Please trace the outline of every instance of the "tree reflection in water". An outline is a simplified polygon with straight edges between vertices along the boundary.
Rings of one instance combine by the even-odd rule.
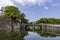
[[[28,35],[28,31],[22,31],[18,33],[17,32],[13,32],[11,37],[10,33],[6,33],[6,31],[0,31],[0,40],[12,40],[11,38],[13,38],[13,40],[19,40],[24,40],[24,37]],[[37,35],[40,35],[42,37],[54,37],[58,36],[58,35],[50,33],[41,32],[37,31],[39,32],[35,32],[39,34]]]
[[[7,31],[0,31],[0,40],[6,40],[8,36],[6,32]]]
[[[13,32],[11,37],[10,31],[8,34],[6,31],[0,31],[0,40],[21,40],[25,40],[23,39],[24,37],[25,36],[29,33],[27,31],[23,31],[18,33],[17,32]],[[12,39],[12,38],[13,38],[14,39]]]
[[[45,37],[53,37],[60,36],[52,33],[41,32],[37,32],[40,36]]]

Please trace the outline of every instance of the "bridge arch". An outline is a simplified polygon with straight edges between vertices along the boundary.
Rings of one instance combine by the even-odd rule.
[[[28,31],[32,30],[32,26],[30,25],[25,25],[25,30]]]
[[[31,25],[25,25],[24,27],[26,31],[31,31],[29,30],[36,31],[42,31],[42,25],[33,25],[35,26]]]
[[[42,26],[40,25],[35,25],[34,28],[35,31],[42,31]]]

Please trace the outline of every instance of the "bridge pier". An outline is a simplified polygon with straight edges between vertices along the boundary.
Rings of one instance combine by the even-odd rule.
[[[49,26],[45,25],[41,25],[42,27],[42,32],[46,32],[47,31],[47,27]]]
[[[33,28],[32,28],[34,32],[34,23],[33,25]]]

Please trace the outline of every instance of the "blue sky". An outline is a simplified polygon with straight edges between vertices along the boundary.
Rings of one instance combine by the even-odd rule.
[[[0,7],[9,5],[13,5],[18,7],[20,11],[24,12],[26,16],[26,18],[30,20],[31,21],[35,21],[39,19],[40,18],[53,18],[51,17],[56,18],[60,18],[60,0],[7,0],[3,1],[5,0],[0,0]]]

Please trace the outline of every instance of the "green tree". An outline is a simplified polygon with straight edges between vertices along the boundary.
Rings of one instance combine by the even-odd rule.
[[[13,35],[12,37],[14,29],[13,23],[14,25],[14,20],[18,19],[20,15],[19,9],[17,7],[13,6],[6,6],[4,10],[4,15],[2,15],[6,18],[10,18],[11,20],[11,29],[12,27],[11,34],[11,39],[13,40]]]
[[[8,18],[12,19],[11,20],[11,29],[12,27],[11,33],[12,31],[11,36],[12,34],[14,29],[13,22],[14,24],[14,20],[19,19],[24,22],[27,22],[27,18],[26,20],[25,15],[23,12],[22,14],[20,10],[19,12],[19,9],[17,7],[13,6],[6,6],[5,8],[3,17]],[[13,40],[13,38],[11,39]]]
[[[21,13],[20,17],[19,18],[22,22],[27,24],[28,23],[28,19],[24,18],[26,17],[24,13]]]
[[[13,20],[19,19],[24,23],[28,23],[28,21],[25,17],[25,14],[23,12],[22,14],[20,10],[19,12],[19,9],[17,7],[13,6],[6,6],[5,9],[4,13],[4,17],[9,18],[11,18]]]
[[[36,23],[47,23],[47,18],[42,18],[38,20],[37,19]]]
[[[49,24],[55,24],[56,23],[55,18],[48,18],[47,20]]]
[[[6,6],[5,9],[4,13],[4,17],[10,18],[14,20],[18,19],[20,15],[19,12],[18,8],[14,6]]]
[[[60,18],[55,18],[55,22],[56,24],[60,24]]]
[[[60,19],[58,18],[42,18],[38,20],[37,19],[36,23],[43,23],[54,24],[60,24]]]

